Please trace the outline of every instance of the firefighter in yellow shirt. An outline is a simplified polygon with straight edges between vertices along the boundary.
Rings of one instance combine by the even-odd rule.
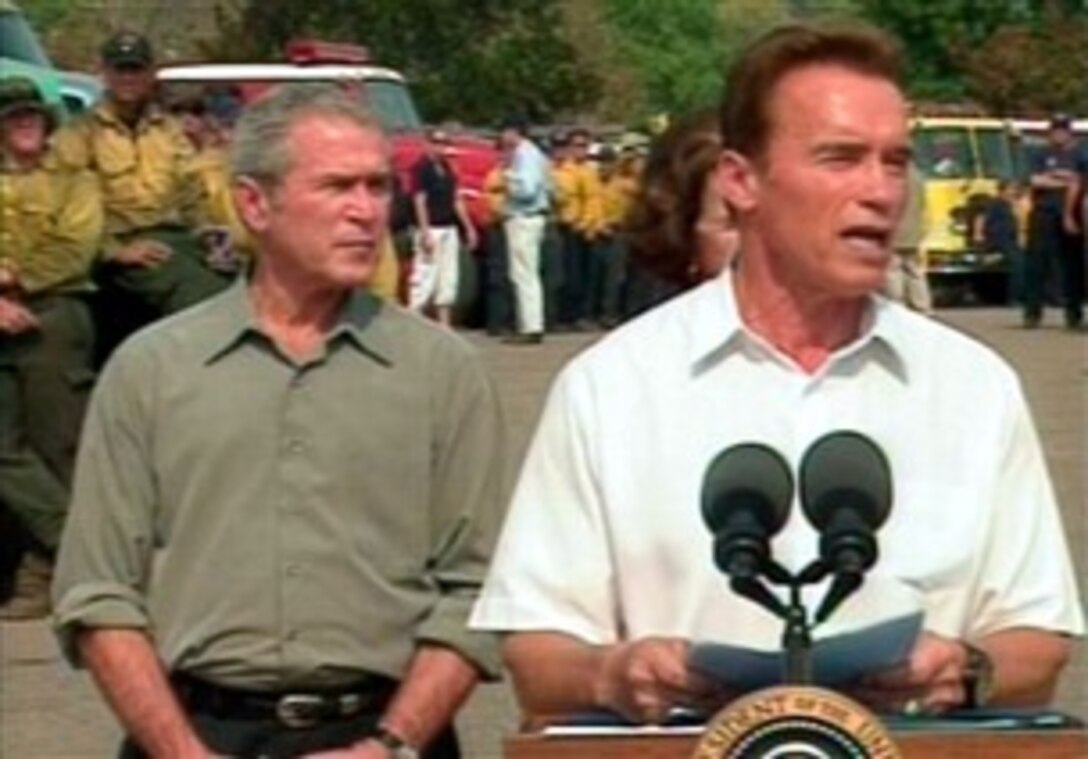
[[[628,252],[622,233],[622,227],[638,191],[642,164],[640,157],[631,149],[623,149],[618,156],[609,148],[600,155],[601,173],[600,231],[594,244],[590,283],[594,299],[594,313],[602,327],[611,328],[619,323],[624,311],[623,294],[627,270]]]
[[[509,156],[503,155],[499,161],[485,176],[483,188],[487,213],[484,229],[485,275],[485,326],[489,335],[502,336],[514,334],[514,303],[509,274],[509,264],[504,225],[504,211],[506,204],[506,184],[505,173]]]
[[[557,328],[564,330],[590,329],[594,298],[590,280],[594,246],[602,230],[601,185],[596,167],[588,160],[589,132],[581,128],[576,128],[558,142],[553,174],[555,188],[556,222],[561,248],[561,284],[559,294]]]
[[[230,279],[207,265],[208,250],[201,244],[200,233],[209,220],[207,193],[199,177],[194,150],[176,121],[153,100],[155,82],[151,44],[142,36],[124,31],[109,38],[100,50],[107,93],[103,102],[79,119],[59,131],[55,138],[56,155],[64,167],[90,170],[99,176],[104,200],[106,233],[103,245],[104,266],[100,275],[108,294],[106,302],[120,307],[111,311],[115,317],[122,313],[114,288],[145,306],[149,318],[177,311],[202,300],[226,286]]]
[[[33,82],[21,77],[0,79],[0,499],[30,540],[30,547],[15,577],[14,596],[0,607],[0,619],[24,619],[48,614],[49,558],[57,547],[67,508],[71,474],[85,402],[91,385],[94,337],[86,296],[92,288],[90,274],[102,233],[102,208],[95,177],[88,172],[64,172],[53,166],[47,140],[55,119]],[[0,551],[9,557],[21,549],[12,535],[5,533]]]
[[[250,236],[238,217],[233,204],[230,175],[228,137],[223,126],[212,121],[203,98],[198,94],[172,101],[169,112],[177,118],[182,131],[194,149],[192,170],[199,179],[206,199],[206,224],[199,233],[208,253],[206,260],[213,269],[229,271],[239,268],[242,260],[254,252]]]

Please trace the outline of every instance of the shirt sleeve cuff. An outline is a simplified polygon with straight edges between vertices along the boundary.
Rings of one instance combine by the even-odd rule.
[[[133,589],[120,584],[108,583],[90,583],[73,587],[54,602],[54,626],[63,654],[73,667],[83,666],[76,640],[80,631],[87,628],[143,629],[150,628],[150,621],[142,597]]]
[[[433,642],[453,649],[476,666],[485,680],[494,681],[499,679],[501,670],[499,636],[491,632],[470,630],[467,622],[476,598],[475,593],[470,596],[461,594],[444,596],[436,605],[430,615],[417,630],[416,639],[422,642]]]

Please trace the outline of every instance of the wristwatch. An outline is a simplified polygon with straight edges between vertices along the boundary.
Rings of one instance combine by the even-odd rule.
[[[967,653],[967,661],[963,672],[962,683],[965,694],[963,709],[977,709],[986,705],[992,696],[994,668],[993,660],[987,652],[965,641],[961,641]]]
[[[379,725],[373,738],[388,750],[391,759],[420,759],[420,752],[401,737],[383,725]]]

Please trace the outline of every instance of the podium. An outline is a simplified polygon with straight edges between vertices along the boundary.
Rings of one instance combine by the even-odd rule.
[[[988,759],[1085,759],[1088,755],[1088,733],[1083,729],[1062,729],[1030,731],[957,730],[893,732],[893,737],[905,759],[966,759],[973,756]],[[672,733],[663,730],[659,734],[643,733],[636,735],[546,735],[539,732],[521,734],[506,740],[504,754],[507,759],[676,759],[690,759],[700,736],[694,732]]]

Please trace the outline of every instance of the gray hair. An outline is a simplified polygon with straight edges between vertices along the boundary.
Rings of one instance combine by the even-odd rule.
[[[230,152],[230,169],[232,181],[245,176],[267,187],[278,184],[291,167],[293,158],[288,141],[288,135],[292,127],[302,119],[315,116],[346,120],[364,129],[384,131],[378,117],[362,103],[361,98],[336,84],[289,83],[278,86],[246,109],[235,125]]]

